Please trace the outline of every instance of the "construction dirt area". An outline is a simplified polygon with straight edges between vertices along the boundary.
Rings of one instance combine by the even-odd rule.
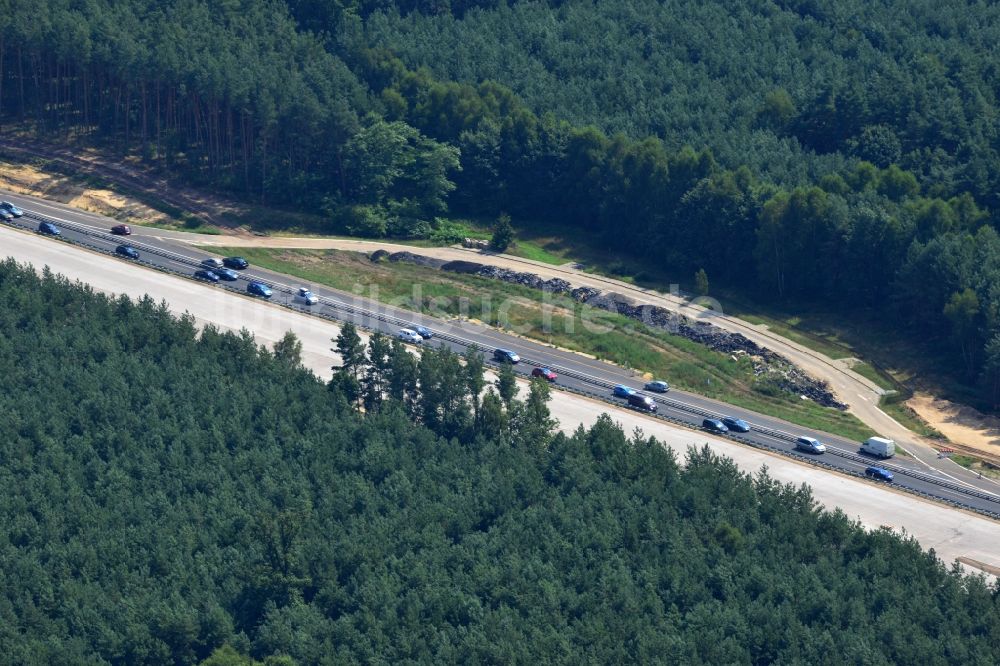
[[[985,415],[970,407],[935,397],[925,393],[917,392],[906,404],[931,426],[947,437],[952,443],[972,448],[987,454],[1000,457],[1000,418]]]
[[[31,166],[3,161],[0,164],[0,188],[15,193],[42,197],[70,205],[79,209],[138,224],[168,224],[174,221],[169,216],[150,207],[135,199],[104,189],[89,187],[83,184],[81,180],[73,177],[44,172]]]

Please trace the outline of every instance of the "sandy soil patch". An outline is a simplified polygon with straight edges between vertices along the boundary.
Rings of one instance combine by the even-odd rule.
[[[994,454],[1000,454],[1000,418],[985,415],[971,407],[935,397],[928,394],[918,392],[905,403],[930,425],[938,430],[953,442]]]
[[[76,179],[52,173],[46,173],[28,165],[0,162],[0,188],[21,194],[42,197],[126,222],[135,223],[169,224],[174,221],[168,216],[134,199],[105,189],[86,187]]]

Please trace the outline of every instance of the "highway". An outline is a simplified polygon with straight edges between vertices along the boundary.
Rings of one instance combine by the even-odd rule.
[[[383,305],[354,295],[314,285],[309,285],[322,301],[312,308],[291,304],[291,294],[301,285],[294,278],[253,267],[241,273],[239,281],[211,286],[190,283],[201,293],[205,290],[244,293],[248,280],[264,281],[276,290],[272,302],[320,319],[353,321],[364,328],[394,334],[399,328],[412,323],[422,324],[435,332],[435,340],[460,352],[473,343],[488,353],[498,346],[515,350],[524,360],[514,368],[524,375],[541,364],[559,373],[558,387],[624,410],[624,401],[611,398],[610,387],[620,383],[642,389],[642,380],[621,368],[464,321],[446,321]],[[911,492],[944,501],[995,517],[1000,516],[1000,496],[988,479],[978,483],[928,468],[919,462],[899,456],[888,462],[877,462],[858,454],[858,443],[823,433],[812,432],[780,420],[723,404],[695,394],[673,391],[664,396],[651,394],[659,405],[658,419],[697,429],[705,416],[734,416],[747,420],[754,428],[749,434],[732,434],[730,440],[770,452],[780,453],[800,461],[854,475],[860,474],[872,463],[890,468],[896,475],[896,486]],[[54,222],[64,233],[60,239],[36,236],[37,243],[72,243],[110,254],[119,243],[126,242],[141,251],[140,262],[147,267],[189,277],[207,254],[169,238],[169,234],[153,229],[135,229],[135,234],[127,240],[106,233],[114,221],[49,205],[30,198],[10,196],[12,200],[28,212],[11,225],[32,232],[43,218]],[[811,435],[827,444],[828,452],[820,457],[794,452],[794,438],[800,435]],[[58,273],[59,264],[51,266]]]
[[[902,492],[889,485],[875,483],[772,452],[714,436],[570,392],[555,391],[550,406],[563,431],[570,433],[580,425],[591,426],[601,414],[608,413],[630,434],[636,426],[682,456],[689,446],[709,446],[716,454],[730,457],[741,469],[752,472],[766,465],[771,477],[783,483],[808,483],[818,503],[831,509],[837,507],[870,529],[886,526],[913,536],[925,548],[933,548],[946,563],[960,557],[1000,568],[1000,521]],[[0,256],[11,256],[38,267],[49,266],[71,279],[81,280],[96,290],[139,298],[147,294],[156,301],[166,301],[174,313],[189,313],[199,326],[211,323],[223,330],[250,330],[260,345],[273,345],[288,331],[295,333],[303,344],[303,363],[321,377],[328,378],[338,359],[330,350],[332,338],[338,334],[338,322],[285,309],[279,305],[221,289],[216,289],[177,275],[164,274],[133,263],[98,254],[64,243],[41,241],[33,234],[0,227]]]

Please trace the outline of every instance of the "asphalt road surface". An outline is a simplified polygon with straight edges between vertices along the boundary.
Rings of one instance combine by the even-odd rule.
[[[229,300],[206,296],[213,292],[244,292],[249,281],[262,281],[275,289],[271,302],[322,320],[351,320],[361,326],[393,335],[408,324],[421,324],[435,332],[435,338],[427,342],[446,345],[460,352],[473,343],[488,354],[498,347],[515,350],[523,360],[514,368],[524,376],[537,366],[551,367],[559,376],[557,386],[626,410],[625,401],[611,397],[610,388],[617,383],[641,389],[643,381],[625,369],[464,321],[444,321],[376,303],[358,296],[319,286],[309,285],[321,300],[312,307],[292,303],[292,295],[301,284],[295,278],[252,267],[241,272],[238,281],[209,286],[190,281],[183,307],[190,308],[190,300],[207,299],[216,309],[225,307]],[[914,492],[993,515],[1000,515],[1000,498],[992,481],[929,468],[915,460],[898,456],[887,463],[859,455],[858,443],[824,433],[810,431],[778,419],[737,408],[697,395],[673,390],[665,396],[647,393],[658,402],[659,417],[690,427],[699,427],[704,417],[734,416],[748,421],[754,429],[749,433],[731,435],[731,439],[758,448],[779,453],[852,474],[861,474],[871,463],[890,468],[896,474],[896,485]],[[7,197],[28,211],[12,225],[30,231],[36,229],[40,219],[51,219],[63,233],[59,239],[37,236],[31,241],[71,252],[67,242],[110,253],[118,244],[127,243],[141,251],[140,264],[182,276],[191,276],[207,254],[165,237],[155,229],[137,229],[127,240],[107,233],[113,221],[27,198]],[[827,444],[828,452],[821,456],[811,456],[794,451],[794,438],[801,435],[813,436]],[[269,308],[278,314],[273,326],[280,328],[289,312]],[[265,322],[247,322],[247,328],[258,334]],[[112,284],[94,284],[99,288],[118,292]],[[50,262],[54,271],[61,272],[59,260]],[[204,316],[202,321],[214,321],[211,311]],[[92,275],[87,282],[99,279]]]

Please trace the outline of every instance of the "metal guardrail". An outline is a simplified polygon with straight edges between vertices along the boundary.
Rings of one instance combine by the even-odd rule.
[[[130,245],[138,250],[195,268],[203,268],[202,263],[196,259],[130,239],[123,244],[124,238],[75,223],[49,217],[26,210],[23,217],[40,222],[48,222],[101,241]],[[1000,497],[911,469],[880,462],[879,466],[901,475],[908,476],[965,495],[987,501],[1000,502]],[[820,467],[863,478],[863,474],[835,466],[817,459],[730,432],[721,436],[760,449],[777,453]],[[412,321],[323,296],[317,296],[319,302],[348,314],[374,319],[396,326],[412,326]],[[609,390],[617,384],[562,366],[543,363],[522,356],[521,361],[529,366],[547,368],[587,384]],[[910,493],[970,510],[1000,520],[1000,512],[994,512],[904,486],[895,486]],[[689,404],[662,397],[651,396],[658,403],[683,413],[719,419],[720,415]],[[278,291],[290,295],[297,293],[297,288],[244,271],[239,276],[247,282],[261,282]],[[778,440],[795,443],[795,435],[756,424],[751,424],[754,431]],[[607,393],[583,390],[563,385],[560,389],[621,407],[621,403],[609,400]],[[476,342],[447,332],[434,331],[435,337],[464,347],[479,346]],[[829,448],[827,453],[859,464],[870,465],[873,461],[860,455]],[[697,426],[678,418],[660,413],[642,412],[647,416],[690,428]],[[86,242],[88,248],[107,254],[114,254],[106,248]],[[164,272],[173,272],[144,260],[140,258],[137,262]],[[339,318],[321,312],[309,313],[333,321]],[[27,225],[17,223],[17,219],[7,224],[29,230]],[[485,365],[495,368],[500,367],[488,359]],[[74,243],[67,238],[58,237],[64,242]],[[228,285],[219,285],[229,289]]]

